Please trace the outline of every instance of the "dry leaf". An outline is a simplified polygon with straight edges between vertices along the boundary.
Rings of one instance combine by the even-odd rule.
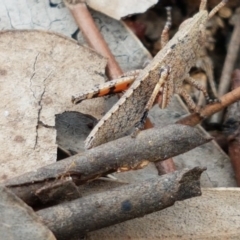
[[[6,1],[0,0],[0,14],[1,18],[0,25],[0,29],[46,29],[58,32],[70,37],[76,37],[78,28],[68,8],[64,6],[62,1],[46,1],[48,0],[40,1],[31,1],[19,0],[17,5],[14,0],[10,0]],[[98,12],[92,10],[91,13],[97,26],[120,65],[124,72],[135,69],[142,68],[145,62],[152,57],[151,56],[141,43],[137,38],[123,23]],[[86,44],[81,36],[82,43]],[[9,9],[11,9],[11,13],[9,14]],[[109,1],[108,5],[113,2]],[[131,0],[128,4],[132,4]],[[23,13],[25,14],[18,14]]]
[[[40,218],[36,215],[34,211],[21,200],[17,197],[10,191],[5,188],[0,186],[0,211],[1,215],[0,234],[0,239],[5,239],[18,240],[22,239],[27,240],[54,240],[56,239],[50,230],[41,222]]]
[[[224,188],[222,189],[202,189],[202,196],[175,203],[175,205],[168,209],[147,215],[142,218],[126,221],[126,222],[102,229],[89,233],[87,237],[88,240],[103,239],[109,240],[114,239],[122,240],[129,239],[167,239],[171,240],[184,239],[213,239],[217,240],[228,239],[239,239],[240,233],[240,208],[239,206],[240,192],[239,188]]]
[[[59,147],[69,156],[77,153],[85,151],[84,144],[84,142],[87,137],[94,126],[97,122],[95,118],[90,115],[86,114],[82,114],[81,112],[64,112],[64,113],[56,115],[57,142]]]
[[[98,99],[87,101],[78,106],[73,106],[71,102],[71,95],[76,92],[88,89],[95,84],[104,82],[104,72],[106,61],[100,56],[91,50],[78,45],[75,41],[64,36],[42,31],[3,31],[0,36],[0,45],[1,49],[0,62],[0,89],[2,100],[0,104],[1,113],[0,118],[0,125],[1,129],[0,140],[1,151],[0,166],[0,179],[3,180],[7,178],[15,176],[56,161],[56,144],[55,115],[68,110],[79,111],[93,115],[99,119],[104,111],[103,104],[103,99]]]
[[[0,25],[1,30],[10,29],[45,29],[62,33],[70,37],[75,31],[76,31],[77,27],[71,16],[68,9],[64,6],[62,1],[47,0],[39,1],[32,1],[18,0],[16,5],[16,0],[10,0],[6,1],[4,0],[0,0],[0,14],[1,18]]]

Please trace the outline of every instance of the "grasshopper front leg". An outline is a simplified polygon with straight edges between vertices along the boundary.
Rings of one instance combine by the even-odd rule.
[[[143,129],[148,115],[149,110],[151,109],[157,96],[157,95],[168,79],[169,73],[170,73],[170,69],[167,65],[167,67],[162,67],[160,70],[160,75],[159,80],[156,85],[145,107],[141,118],[140,121],[135,124],[135,129],[133,133],[130,135],[135,138],[139,131]]]

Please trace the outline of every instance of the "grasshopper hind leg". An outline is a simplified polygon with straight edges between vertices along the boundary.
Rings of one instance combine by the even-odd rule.
[[[105,96],[117,93],[124,92],[134,81],[138,76],[141,70],[134,70],[123,74],[121,77],[95,86],[91,89],[87,91],[84,92],[84,91],[80,93],[73,96],[72,97],[72,103],[77,104],[81,102],[86,99],[91,99],[93,98]]]
[[[84,91],[80,93],[73,96],[72,97],[72,103],[77,104],[78,104],[84,100],[86,99],[90,99],[104,96],[125,91],[134,81],[136,77],[134,76],[127,76],[125,77],[124,77],[107,82],[96,86],[89,90],[84,92]]]

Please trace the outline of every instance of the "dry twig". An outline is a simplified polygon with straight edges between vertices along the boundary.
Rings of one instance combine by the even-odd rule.
[[[25,202],[30,205],[38,204],[40,199],[36,196],[36,192],[48,185],[50,189],[52,184],[54,188],[60,180],[70,180],[77,184],[82,184],[101,176],[112,172],[143,168],[150,161],[163,160],[178,155],[210,141],[212,138],[207,138],[199,134],[199,130],[188,126],[174,125],[170,125],[163,128],[156,128],[143,131],[134,139],[129,136],[118,139],[89,150],[82,154],[78,154],[53,164],[44,167],[37,170],[12,179],[7,180],[7,181],[3,183]],[[149,159],[147,161],[142,159]]]
[[[240,102],[235,102],[235,103],[228,107],[227,112],[224,123],[225,129],[225,133],[227,134],[228,138],[227,137],[228,143],[228,149],[229,155],[235,174],[237,185],[240,186],[240,119]],[[240,87],[240,69],[239,71],[238,69],[233,72],[232,77],[232,89],[234,89],[238,87]]]
[[[163,161],[161,160],[155,162],[155,165],[158,171],[158,175],[162,175],[172,172],[176,171],[176,167],[174,162],[172,158],[170,158]],[[145,128],[143,129],[148,129],[153,128],[153,125],[149,119],[148,117],[147,120],[145,124]]]
[[[200,182],[199,178],[204,169],[194,168],[191,171],[186,169],[165,175],[161,177],[150,179],[137,184],[132,184],[115,189],[102,193],[89,196],[56,206],[38,211],[37,214],[41,217],[43,221],[55,235],[57,239],[67,239],[75,237],[78,238],[82,236],[87,232],[95,230],[125,221],[133,218],[140,217],[153,212],[158,211],[173,205],[176,201],[180,201],[189,198],[201,195]]]
[[[203,116],[208,117],[215,113],[222,110],[226,107],[230,105],[235,102],[240,100],[240,86],[232,91],[224,95],[220,98],[221,103],[216,103],[205,106],[202,110],[201,113]],[[203,118],[198,114],[196,113],[194,113],[177,121],[177,123],[186,125],[190,126],[194,126],[201,122]]]
[[[227,56],[226,56],[222,73],[219,85],[218,96],[220,97],[222,96],[229,91],[230,86],[231,82],[231,76],[237,57],[239,53],[240,43],[240,8],[238,8],[235,14],[234,25],[235,25],[234,30],[232,34],[231,39],[228,46]],[[212,116],[211,121],[213,122],[220,123],[222,119],[223,113],[224,112],[220,111],[218,113]]]
[[[81,30],[90,47],[94,49],[100,54],[108,59],[107,69],[106,73],[110,80],[118,77],[122,75],[123,73],[119,65],[109,48],[103,37],[99,31],[91,15],[88,10],[87,5],[86,7],[85,1],[80,1],[79,0],[77,4],[70,4],[71,1],[67,0],[65,0],[66,5],[67,5],[71,12],[77,24]]]

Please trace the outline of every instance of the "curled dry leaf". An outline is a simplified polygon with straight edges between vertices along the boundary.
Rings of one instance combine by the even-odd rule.
[[[0,62],[0,90],[2,99],[0,105],[1,112],[0,119],[1,132],[0,137],[1,154],[0,161],[0,180],[12,177],[48,164],[55,162],[57,149],[56,144],[55,115],[69,110],[87,113],[99,118],[103,112],[103,99],[93,100],[87,101],[79,106],[72,106],[71,99],[72,93],[86,89],[93,85],[104,81],[104,70],[106,62],[103,58],[91,50],[78,45],[75,41],[61,35],[42,31],[28,31],[5,31],[0,33],[0,45],[1,49]]]
[[[126,0],[114,0],[110,1],[104,0],[88,0],[84,1],[80,0],[65,0],[66,3],[75,4],[79,3],[80,2],[86,2],[88,6],[89,6],[95,10],[103,13],[115,19],[120,20],[121,18],[131,14],[142,13],[146,11],[146,10],[154,5],[159,1],[157,0],[134,0],[130,1]]]
[[[57,142],[62,151],[64,151],[68,156],[72,155],[76,153],[85,151],[84,146],[84,141],[87,137],[91,131],[91,130],[97,122],[95,118],[90,115],[86,114],[82,114],[81,112],[77,112],[69,111],[70,112],[65,112],[61,114],[57,114],[56,117]]]

